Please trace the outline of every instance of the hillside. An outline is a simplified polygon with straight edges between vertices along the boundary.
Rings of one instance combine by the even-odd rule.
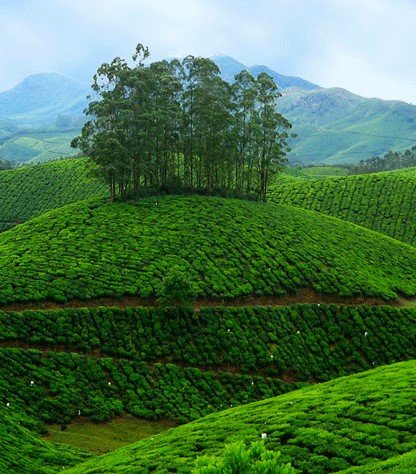
[[[85,120],[83,115],[83,111],[88,103],[87,96],[90,92],[89,85],[72,78],[53,73],[43,73],[29,76],[10,90],[0,93],[0,160],[8,160],[19,163],[48,161],[65,156],[70,156],[76,153],[70,146],[70,142],[79,132]]]
[[[0,408],[0,437],[1,441],[0,448],[0,471],[4,474],[24,473],[43,474],[53,473],[80,462],[88,458],[89,455],[71,447],[49,443],[40,438],[32,429],[36,426],[36,422],[28,417],[12,404],[8,408],[2,404]]]
[[[85,159],[71,159],[51,162],[43,165],[21,167],[0,172],[0,193],[1,197],[0,214],[0,232],[8,229],[17,224],[56,208],[91,197],[107,196],[106,186],[93,177],[90,177],[92,170]]]
[[[16,132],[0,143],[0,160],[5,160],[20,164],[24,163],[31,164],[40,163],[76,155],[77,151],[70,147],[70,142],[79,132],[79,128],[67,130],[56,130],[47,128],[42,130],[36,131],[27,130]]]
[[[125,203],[112,204],[98,200],[77,203],[33,219],[0,235],[0,299],[2,303],[50,300],[61,301],[107,297],[137,296],[143,298],[153,298],[160,293],[163,279],[172,265],[179,265],[195,285],[199,296],[217,299],[229,299],[246,296],[282,296],[306,289],[322,294],[331,294],[341,298],[357,295],[395,300],[401,294],[412,296],[416,294],[416,249],[349,223],[298,208],[270,204],[266,205],[242,200],[195,196],[167,196],[143,199],[131,204]]]
[[[305,473],[336,472],[356,466],[366,466],[413,451],[416,447],[416,427],[414,419],[416,361],[410,361],[380,368],[306,388],[278,397],[214,414],[191,423],[123,448],[93,461],[78,465],[69,471],[73,473],[155,471],[166,469],[178,472],[190,472],[196,457],[206,453],[217,453],[223,450],[224,444],[240,440],[250,442],[260,438],[260,433],[267,433],[266,446],[270,449],[282,451],[284,461],[289,459],[294,467]]]
[[[280,176],[272,187],[270,194],[270,200],[278,203],[302,207],[337,217],[346,221],[350,221],[412,245],[416,243],[416,169],[408,169],[399,171],[311,180],[296,179],[296,177]]]
[[[0,366],[2,377],[0,384],[0,398],[24,408],[31,416],[48,423],[66,423],[81,415],[96,421],[108,420],[126,412],[144,419],[168,419],[181,422],[189,421],[225,408],[285,393],[310,383],[321,382],[384,364],[416,358],[415,344],[416,310],[381,307],[304,304],[290,307],[262,308],[204,308],[194,312],[165,310],[158,308],[80,308],[0,313]]]
[[[293,123],[293,130],[298,136],[291,142],[292,150],[289,157],[291,162],[336,164],[357,163],[361,160],[384,154],[390,150],[403,150],[416,143],[416,106],[403,102],[364,98],[343,89],[331,88],[307,91],[296,89],[286,90],[280,100],[279,111]]]
[[[322,88],[304,79],[282,75],[265,66],[254,66],[248,67],[228,56],[214,56],[213,59],[220,68],[224,79],[231,81],[236,73],[246,69],[254,75],[265,72],[273,77],[284,95],[279,102],[279,112],[291,121],[297,137],[291,141],[292,151],[289,156],[290,162],[335,164],[348,163],[357,163],[361,160],[386,153],[390,150],[404,150],[416,142],[416,106],[399,101],[387,101],[379,99],[368,99],[339,88]]]
[[[69,114],[75,116],[83,115],[82,114],[87,102],[86,97],[90,90],[89,84],[83,83],[75,79],[53,73],[43,73],[29,76],[10,90],[0,93],[0,117],[16,120],[25,125],[36,125],[53,123],[58,115],[63,114]]]

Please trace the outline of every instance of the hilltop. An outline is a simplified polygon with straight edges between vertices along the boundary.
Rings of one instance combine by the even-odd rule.
[[[306,388],[277,397],[210,415],[191,423],[123,448],[97,459],[77,466],[69,471],[75,473],[110,472],[157,471],[168,468],[177,472],[190,472],[197,457],[203,454],[218,454],[224,449],[224,444],[240,440],[251,442],[259,439],[261,433],[267,433],[266,447],[283,453],[283,460],[292,462],[294,467],[305,473],[338,472],[356,466],[364,467],[353,472],[368,472],[367,466],[408,453],[414,468],[414,451],[416,447],[416,431],[413,408],[416,401],[415,379],[416,361],[411,361],[384,367]]]
[[[142,298],[153,298],[160,294],[163,279],[172,265],[179,265],[196,287],[199,297],[228,300],[246,296],[281,296],[308,289],[318,294],[331,294],[341,298],[357,295],[393,300],[400,294],[411,296],[416,295],[416,249],[389,238],[340,220],[300,208],[232,199],[196,196],[163,196],[143,199],[136,202],[111,204],[103,200],[79,202],[45,214],[0,235],[1,303],[53,300],[62,302],[74,299],[88,300],[92,298],[134,296]]]
[[[269,199],[273,202],[296,206],[334,216],[343,220],[350,221],[412,245],[416,243],[416,209],[414,204],[416,199],[416,168],[411,169],[342,177],[332,177],[321,179],[302,179],[302,174],[299,174],[300,178],[295,176],[280,175],[272,187]]]
[[[297,77],[284,75],[277,72],[264,65],[254,65],[248,67],[229,56],[225,55],[215,55],[210,58],[215,62],[220,69],[223,79],[229,82],[234,82],[234,76],[243,70],[246,70],[256,77],[259,74],[264,72],[271,76],[275,81],[279,88],[279,89],[284,90],[292,87],[296,87],[305,90],[311,90],[322,89],[318,85],[304,79]]]

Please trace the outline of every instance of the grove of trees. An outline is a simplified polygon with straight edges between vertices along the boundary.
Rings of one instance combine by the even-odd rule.
[[[392,170],[416,166],[416,145],[402,152],[390,151],[382,156],[376,156],[365,160],[361,160],[359,164],[351,167],[351,172],[356,174],[365,173],[369,173]]]
[[[219,67],[207,58],[188,56],[182,60],[160,61],[145,65],[150,51],[139,43],[133,56],[134,66],[130,67],[126,61],[117,57],[110,63],[101,64],[94,76],[92,88],[94,93],[85,113],[92,118],[84,125],[81,135],[73,140],[72,146],[80,149],[99,165],[100,173],[109,185],[111,199],[125,198],[149,191],[182,192],[243,196],[265,201],[270,178],[285,161],[291,124],[276,110],[277,100],[281,95],[273,79],[263,72],[256,79],[246,71],[239,72],[232,85],[221,79]]]

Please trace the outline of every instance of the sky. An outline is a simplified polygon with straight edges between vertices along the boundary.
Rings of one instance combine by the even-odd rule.
[[[57,72],[89,82],[99,65],[116,57],[129,58],[138,42],[147,45],[154,60],[190,54],[208,56],[219,53],[229,55],[248,66],[258,64],[265,65],[282,74],[298,76],[325,87],[342,87],[363,96],[402,100],[416,104],[416,0],[0,0],[0,91],[10,88],[31,74],[43,72]]]

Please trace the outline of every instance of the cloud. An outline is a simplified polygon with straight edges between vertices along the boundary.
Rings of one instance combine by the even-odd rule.
[[[416,102],[414,60],[416,49],[414,26],[416,22],[416,2],[412,0],[264,0],[70,0],[3,0],[2,5],[0,39],[3,46],[0,52],[0,60],[3,67],[0,73],[0,89],[12,85],[30,73],[44,71],[56,71],[88,80],[99,64],[116,56],[130,58],[137,41],[149,46],[153,59],[185,54],[208,55],[217,52],[228,54],[248,65],[263,63],[284,74],[300,76],[326,86],[340,86],[360,94],[390,98],[394,97]]]

